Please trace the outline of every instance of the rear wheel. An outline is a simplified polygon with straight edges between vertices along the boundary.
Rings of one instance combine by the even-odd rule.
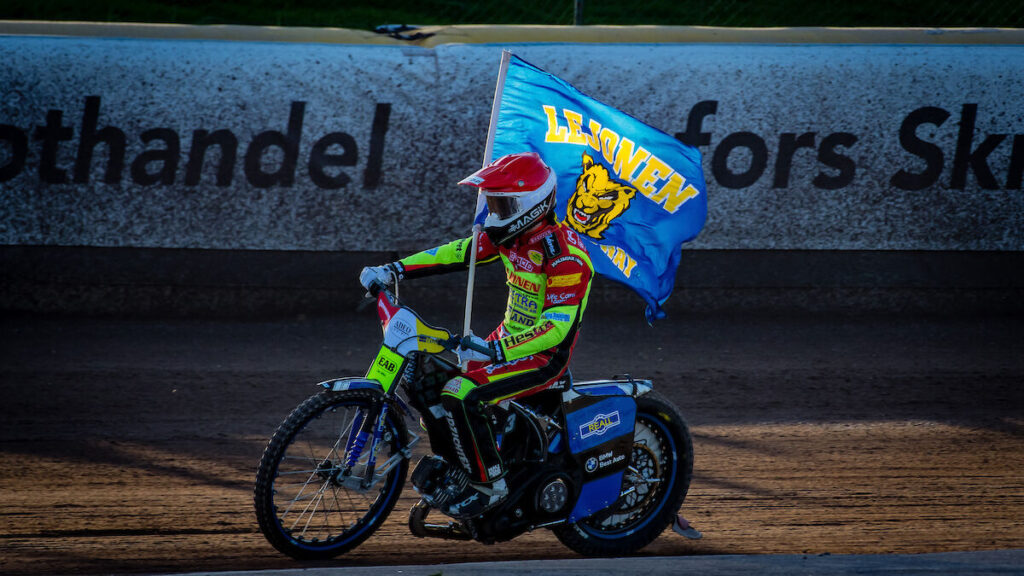
[[[363,421],[377,422],[383,402],[381,395],[371,391],[359,390],[338,392],[326,391],[311,397],[297,407],[280,426],[268,445],[259,464],[254,492],[256,513],[261,530],[269,542],[281,552],[298,559],[321,559],[333,557],[352,549],[369,537],[384,521],[398,500],[408,472],[408,460],[400,454],[408,432],[400,415],[390,411],[385,419],[384,434],[376,455],[376,479],[371,483],[364,482],[372,442],[367,440],[357,461],[348,457],[355,444]],[[390,460],[393,466],[380,478]]]
[[[692,441],[686,422],[673,404],[654,391],[637,398],[637,417],[631,461],[623,480],[622,497],[608,508],[576,523],[552,528],[562,544],[581,554],[591,556],[627,555],[637,551],[654,540],[671,524],[684,500],[691,480],[693,461]]]

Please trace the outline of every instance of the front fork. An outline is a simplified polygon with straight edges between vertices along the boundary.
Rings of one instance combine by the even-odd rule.
[[[381,401],[359,410],[348,432],[342,465],[336,469],[332,482],[346,488],[361,491],[365,491],[370,489],[404,459],[410,459],[412,446],[420,440],[419,436],[410,432],[411,439],[403,448],[392,456],[377,470],[377,454],[382,442],[390,441],[387,420],[390,410],[389,402]],[[357,464],[365,457],[365,468],[357,475],[352,474],[357,470]]]
[[[362,457],[369,441],[369,449],[365,468],[363,472],[360,488],[367,489],[372,485],[376,463],[376,457],[381,441],[384,440],[386,419],[389,408],[387,403],[380,402],[371,406],[369,411],[361,411],[353,423],[346,451],[343,472],[350,472]],[[373,418],[373,412],[379,413]]]

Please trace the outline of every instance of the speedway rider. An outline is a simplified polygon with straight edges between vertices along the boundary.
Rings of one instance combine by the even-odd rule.
[[[485,339],[470,335],[458,352],[461,361],[470,361],[467,372],[450,380],[443,388],[442,399],[456,457],[471,480],[466,490],[443,512],[460,517],[474,516],[498,504],[509,493],[504,478],[506,472],[485,407],[540,391],[552,385],[566,370],[587,301],[594,269],[580,238],[566,226],[555,222],[556,175],[535,152],[505,155],[458,183],[479,188],[486,200],[489,212],[477,248],[477,263],[484,264],[500,260],[504,265],[510,294],[503,322]],[[471,238],[465,238],[380,266],[363,268],[359,280],[367,289],[374,281],[387,284],[394,279],[411,278],[469,268]]]

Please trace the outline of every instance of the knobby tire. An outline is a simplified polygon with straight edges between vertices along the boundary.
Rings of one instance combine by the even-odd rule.
[[[324,391],[309,398],[294,409],[277,430],[265,450],[258,467],[254,493],[256,514],[262,533],[276,549],[296,559],[309,560],[332,558],[351,550],[367,539],[386,519],[400,497],[408,472],[408,459],[404,459],[375,486],[379,491],[363,516],[338,534],[323,538],[308,539],[293,535],[279,516],[280,506],[295,506],[298,496],[289,503],[275,502],[275,486],[283,460],[307,426],[319,418],[340,408],[353,407],[367,410],[383,401],[383,397],[378,393],[366,390],[336,391]],[[408,437],[405,423],[400,412],[391,409],[387,419],[390,436],[389,446],[382,446],[377,461],[378,467],[405,446]],[[327,488],[335,491],[333,498],[338,502],[338,490],[345,491],[341,496],[342,501],[349,493],[347,488],[330,485],[318,477],[320,468],[311,472],[303,490],[315,482],[321,482],[321,494]],[[326,509],[323,514],[330,516]],[[306,458],[312,462],[316,458]],[[322,498],[329,501],[330,496]]]

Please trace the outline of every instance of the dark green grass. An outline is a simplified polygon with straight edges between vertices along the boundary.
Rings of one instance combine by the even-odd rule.
[[[496,0],[476,2],[445,0],[383,0],[376,2],[357,2],[342,0],[225,0],[220,2],[152,0],[1,0],[0,19],[77,20],[92,21],[335,27],[371,30],[381,24],[439,25],[444,24],[572,24],[575,11],[573,0]],[[938,0],[924,1],[860,0],[856,1],[756,0],[583,0],[583,24],[747,26],[751,27],[792,26],[980,27],[1024,27],[1024,2],[1000,0]]]

